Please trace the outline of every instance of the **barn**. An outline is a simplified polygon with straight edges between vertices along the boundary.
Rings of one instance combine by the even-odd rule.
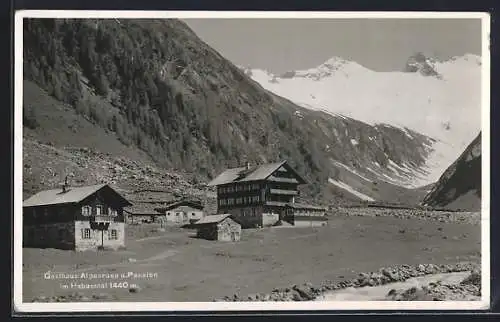
[[[204,217],[204,208],[202,204],[198,201],[185,199],[185,200],[176,201],[169,204],[163,207],[155,208],[155,210],[162,214],[164,214],[166,222],[171,224],[178,225],[182,225],[191,224],[199,220]]]
[[[224,241],[239,241],[241,237],[241,225],[232,219],[232,216],[229,214],[222,214],[218,215],[213,215],[207,216],[201,219],[194,224],[194,226],[197,230],[197,237],[202,239]]]
[[[162,221],[162,214],[157,211],[151,206],[147,204],[134,204],[135,205],[124,208],[124,211],[126,215],[126,222],[129,224],[155,223],[158,223]]]
[[[23,202],[23,246],[26,247],[80,250],[104,248],[116,249],[125,245],[125,228],[123,208],[132,204],[107,184],[102,184],[87,186],[71,187],[65,183],[62,188],[43,191],[37,193]]]

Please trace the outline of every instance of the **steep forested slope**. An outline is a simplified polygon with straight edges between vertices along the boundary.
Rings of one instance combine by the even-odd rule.
[[[411,191],[397,186],[397,180],[412,180],[411,174],[396,168],[400,165],[410,165],[415,168],[421,167],[431,151],[432,139],[417,133],[385,125],[372,126],[352,119],[304,109],[265,90],[238,68],[200,40],[184,23],[174,19],[158,20],[77,20],[27,19],[24,26],[24,75],[26,80],[73,109],[78,114],[119,139],[122,145],[143,151],[159,166],[177,171],[196,174],[201,181],[210,178],[226,167],[240,165],[247,161],[257,163],[286,159],[312,183],[304,190],[306,197],[320,198],[327,202],[333,202],[339,198],[354,198],[349,193],[328,182],[329,177],[346,182],[379,200],[405,199],[414,202]],[[37,125],[38,104],[28,95],[24,96],[24,126],[32,129],[34,137],[46,130]],[[383,185],[383,189],[376,187],[382,174],[389,178]],[[367,172],[366,165],[379,167],[374,175]],[[86,134],[76,129],[80,140],[85,140]]]

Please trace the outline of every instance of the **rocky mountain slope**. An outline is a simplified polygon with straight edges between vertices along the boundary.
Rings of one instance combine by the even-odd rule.
[[[423,205],[444,207],[456,210],[480,211],[481,207],[481,133],[469,145],[459,158],[445,171],[428,195],[423,200]]]
[[[432,144],[432,152],[426,162],[427,173],[424,177],[414,173],[415,179],[404,186],[422,186],[436,181],[443,172],[460,154],[480,129],[481,93],[481,58],[470,54],[442,61],[418,53],[410,57],[401,71],[389,72],[375,72],[355,62],[338,57],[333,57],[316,67],[305,70],[291,71],[278,76],[263,70],[242,67],[246,74],[272,92],[287,98],[304,107],[315,110],[321,110],[336,115],[345,115],[372,125],[383,123],[415,131],[436,139]]]
[[[138,159],[166,172],[178,174],[192,183],[205,182],[227,167],[240,165],[246,162],[257,163],[287,159],[311,184],[304,187],[302,197],[330,204],[350,200],[354,202],[371,200],[416,203],[426,191],[404,188],[401,183],[412,183],[417,175],[426,177],[425,163],[433,149],[434,140],[414,131],[385,124],[372,125],[347,117],[304,108],[267,91],[202,41],[183,23],[177,20],[72,20],[28,19],[24,27],[24,89],[23,116],[26,161],[31,153],[45,158],[25,162],[25,180],[35,182],[37,188],[56,185],[55,180],[39,180],[45,163],[53,159],[73,163],[88,157],[87,153],[72,148],[88,147],[98,155],[79,167],[89,175],[78,174],[91,180],[116,180],[104,174],[100,179],[94,177],[100,167],[110,167],[103,160],[125,156],[129,159]],[[148,184],[157,179],[159,185],[176,186],[182,190],[186,186],[172,182],[163,183],[163,175],[140,174]],[[56,148],[55,152],[45,155],[38,153],[38,149],[50,149],[50,145]],[[135,169],[144,169],[142,162]]]
[[[83,116],[76,113],[75,109],[56,100],[30,81],[24,81],[24,108],[37,112],[24,121],[30,125],[23,128],[23,198],[28,197],[38,191],[47,188],[60,187],[67,175],[70,185],[76,186],[86,184],[107,183],[112,185],[136,205],[145,206],[155,205],[153,202],[162,203],[184,197],[200,199],[207,204],[207,211],[215,210],[215,192],[191,174],[187,173],[169,171],[157,165],[146,153],[132,146],[127,146],[120,142],[114,133],[101,127]]]

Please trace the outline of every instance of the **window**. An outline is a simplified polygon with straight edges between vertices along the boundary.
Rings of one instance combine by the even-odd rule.
[[[81,229],[82,237],[82,239],[90,239],[91,237],[91,230],[88,228],[83,228],[85,229]]]
[[[196,215],[194,212],[190,215],[193,217],[197,216]]]
[[[81,212],[83,216],[87,216],[91,215],[91,207],[89,206],[83,206],[82,208],[82,212]]]
[[[108,215],[114,217],[118,216],[117,215],[117,211],[115,209],[109,208],[108,209]]]
[[[180,215],[181,214],[177,212],[176,215],[176,217],[179,217]]]
[[[113,240],[117,240],[118,238],[118,233],[116,229],[112,229],[110,232],[110,238],[108,239]]]
[[[103,210],[102,212],[103,208],[102,205],[96,205],[96,216],[100,216],[99,215],[103,214]]]

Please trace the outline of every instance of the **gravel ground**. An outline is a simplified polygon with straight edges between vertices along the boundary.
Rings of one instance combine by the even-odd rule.
[[[332,216],[356,216],[379,217],[392,217],[402,219],[416,219],[437,221],[443,223],[461,223],[475,225],[481,225],[481,212],[464,212],[442,211],[434,211],[414,209],[401,209],[379,208],[337,208],[332,211]]]

